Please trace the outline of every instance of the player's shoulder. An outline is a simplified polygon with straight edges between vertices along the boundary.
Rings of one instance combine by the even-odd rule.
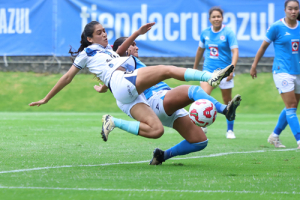
[[[202,32],[202,34],[206,34],[211,32],[211,27],[209,27],[205,28]]]

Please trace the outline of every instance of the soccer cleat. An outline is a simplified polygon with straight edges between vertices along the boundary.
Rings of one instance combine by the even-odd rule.
[[[226,118],[230,121],[236,120],[235,119],[235,115],[237,107],[240,105],[241,100],[242,100],[240,95],[238,93],[228,104],[226,110],[227,108],[227,112],[225,114]]]
[[[279,137],[274,137],[272,132],[271,134],[268,138],[268,142],[271,144],[272,144],[277,148],[285,148],[286,146],[282,144],[280,140],[279,141]]]
[[[218,86],[223,78],[228,77],[233,70],[234,69],[234,65],[230,65],[228,66],[223,69],[219,69],[215,70],[212,74],[212,76],[208,81],[209,85],[213,86],[214,87]]]
[[[114,129],[115,126],[113,120],[112,121],[112,116],[108,115],[103,115],[102,120],[103,124],[102,125],[102,132],[101,130],[102,139],[106,142],[108,140],[108,136],[110,132]]]
[[[236,138],[234,132],[232,130],[228,130],[226,134],[226,138],[229,139],[235,139]]]
[[[207,133],[207,128],[205,127],[201,127],[201,128],[206,135]]]
[[[153,157],[149,164],[150,165],[161,165],[163,161],[164,162],[165,161],[164,158],[164,151],[160,150],[162,149],[156,148],[153,152]]]

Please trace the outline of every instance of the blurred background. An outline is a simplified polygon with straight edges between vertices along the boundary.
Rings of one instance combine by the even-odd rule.
[[[274,22],[284,17],[284,0],[248,0],[244,1],[236,0],[227,1],[211,0],[163,0],[103,0],[99,1],[95,0],[11,0],[9,1],[0,1],[0,75],[2,87],[0,91],[0,110],[4,111],[19,110],[30,110],[25,103],[21,109],[12,100],[17,94],[26,96],[24,102],[30,102],[43,98],[60,76],[56,77],[47,85],[44,78],[34,83],[35,77],[66,73],[72,63],[68,53],[70,47],[77,49],[80,45],[80,36],[85,25],[92,20],[99,21],[106,29],[108,35],[109,43],[113,44],[116,38],[123,36],[129,36],[143,24],[155,21],[156,25],[146,34],[136,39],[141,59],[146,65],[165,64],[170,64],[182,67],[192,67],[199,41],[201,31],[210,26],[208,10],[213,6],[220,6],[224,11],[224,24],[232,29],[236,35],[239,45],[239,52],[240,56],[236,70],[237,75],[241,74],[240,78],[245,86],[246,77],[250,83],[240,90],[251,90],[256,91],[259,86],[266,84],[256,81],[255,83],[250,79],[249,70],[255,55],[264,38],[267,28]],[[258,66],[258,72],[268,72],[266,79],[271,90],[275,100],[281,102],[271,77],[271,71],[274,52],[273,46],[271,44]],[[21,85],[21,80],[29,76],[29,84],[25,79]],[[79,95],[74,92],[75,100]],[[254,93],[255,97],[263,93]],[[87,73],[87,69],[82,72],[80,73]],[[201,63],[198,69],[202,69]],[[235,88],[236,92],[242,92]],[[39,74],[29,74],[33,72]]]

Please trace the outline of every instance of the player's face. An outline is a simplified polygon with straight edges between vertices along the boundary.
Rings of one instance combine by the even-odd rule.
[[[287,5],[285,9],[286,17],[290,19],[291,20],[296,20],[299,12],[299,5],[298,3],[294,1],[290,1]]]
[[[96,43],[101,45],[104,46],[104,47],[108,45],[107,34],[105,30],[101,24],[96,24],[94,27],[93,37],[91,38],[88,37],[88,41],[92,43]]]
[[[220,12],[215,10],[215,11],[212,12],[209,19],[211,23],[214,28],[220,28],[222,26],[222,22],[223,18]]]
[[[130,46],[127,51],[127,54],[130,55],[137,57],[138,57],[138,52],[139,48],[137,46],[135,40]]]

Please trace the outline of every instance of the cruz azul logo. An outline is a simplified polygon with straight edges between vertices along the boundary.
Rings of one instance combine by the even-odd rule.
[[[298,53],[299,45],[299,39],[293,39],[292,42],[292,52],[293,54]]]
[[[210,57],[213,58],[217,58],[219,55],[218,46],[216,45],[209,45],[210,53]]]

